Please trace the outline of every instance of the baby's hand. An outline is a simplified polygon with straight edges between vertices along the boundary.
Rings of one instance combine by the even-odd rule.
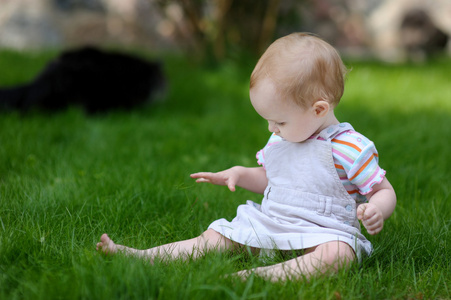
[[[357,218],[362,221],[362,223],[367,230],[369,234],[374,235],[378,233],[382,230],[384,222],[384,218],[380,209],[375,205],[370,203],[360,204],[357,210]]]
[[[238,181],[239,177],[238,172],[233,168],[219,172],[215,173],[209,172],[202,172],[191,174],[190,177],[198,180],[195,181],[199,183],[201,182],[205,182],[214,184],[219,185],[224,185],[228,186],[229,190],[233,192],[237,189],[235,187]]]

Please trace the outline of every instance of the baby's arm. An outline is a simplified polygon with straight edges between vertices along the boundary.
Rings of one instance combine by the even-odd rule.
[[[382,182],[373,186],[372,192],[367,195],[368,203],[359,205],[357,212],[357,216],[367,230],[369,234],[373,235],[378,233],[382,230],[384,221],[390,217],[394,210],[396,205],[396,195],[394,189],[385,177]]]
[[[191,174],[191,178],[197,179],[196,182],[206,182],[218,185],[227,185],[231,192],[235,191],[235,186],[239,186],[243,188],[256,193],[263,194],[268,182],[266,175],[266,172],[263,167],[249,168],[244,167],[240,166],[236,166],[229,169],[219,172],[215,173],[209,172],[202,172]]]

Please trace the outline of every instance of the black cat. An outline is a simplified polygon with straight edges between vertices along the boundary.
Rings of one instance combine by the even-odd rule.
[[[89,113],[105,112],[114,109],[130,109],[141,105],[154,97],[158,92],[163,91],[166,84],[166,80],[160,63],[150,62],[126,54],[107,52],[91,47],[85,47],[80,49],[64,52],[54,60],[49,63],[33,82],[17,87],[0,89],[0,106],[4,109],[13,109],[23,111],[27,111],[33,108],[52,111],[59,110],[72,106],[79,106]]]

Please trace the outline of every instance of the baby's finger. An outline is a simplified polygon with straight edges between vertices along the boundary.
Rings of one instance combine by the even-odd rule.
[[[357,212],[357,218],[360,220],[364,220],[364,218],[365,212],[367,207],[366,204],[362,204],[358,207]]]
[[[369,226],[370,225],[364,227],[367,229],[368,234],[374,235],[378,233],[382,230],[383,226],[383,223],[376,223]]]
[[[365,220],[369,220],[372,219],[372,218],[375,214],[375,212],[368,208],[367,208],[364,213],[363,219]]]
[[[203,178],[207,177],[213,173],[207,172],[200,172],[196,173],[190,174],[190,177],[193,178]]]
[[[198,183],[208,183],[211,181],[209,179],[203,178],[199,178],[195,181]]]
[[[382,230],[383,226],[383,222],[384,223],[382,218],[378,218],[375,214],[373,217],[363,222],[363,224],[369,233],[373,235],[378,233]]]
[[[234,179],[233,178],[229,178],[227,184],[228,187],[230,191],[234,192],[236,189],[235,187],[236,183]]]

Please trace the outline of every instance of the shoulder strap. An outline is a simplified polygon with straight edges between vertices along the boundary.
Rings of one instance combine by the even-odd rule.
[[[331,140],[337,135],[343,132],[350,130],[354,130],[354,129],[350,124],[345,122],[346,123],[341,123],[336,125],[332,125],[326,128],[319,133],[319,137],[320,137],[326,140]]]

